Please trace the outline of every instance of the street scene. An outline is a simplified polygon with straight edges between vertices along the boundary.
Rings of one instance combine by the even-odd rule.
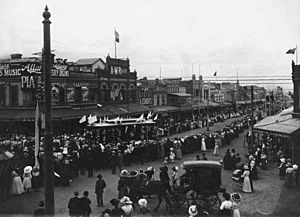
[[[108,0],[85,2],[16,0],[12,2],[5,0],[0,3],[0,21],[3,30],[0,36],[0,216],[99,216],[103,217],[118,216],[259,216],[300,216],[299,164],[300,160],[300,65],[298,61],[298,44],[300,40],[300,24],[297,18],[300,2],[293,0],[283,2],[278,0],[231,1],[155,1],[151,2]],[[19,19],[10,19],[11,14]]]

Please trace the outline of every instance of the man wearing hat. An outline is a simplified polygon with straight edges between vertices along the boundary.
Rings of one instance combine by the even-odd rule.
[[[118,217],[124,214],[122,209],[118,207],[119,203],[119,200],[114,198],[115,199],[110,200],[110,202],[114,207],[111,211],[110,216],[118,216]]]
[[[74,197],[69,200],[68,205],[69,213],[70,217],[76,217],[80,216],[80,199],[78,198],[79,194],[79,192],[77,191],[74,192]]]
[[[170,185],[170,181],[168,173],[167,167],[163,166],[164,167],[160,167],[160,172],[159,174],[160,180],[165,190],[169,192],[170,194],[172,193]]]
[[[106,189],[106,184],[104,180],[102,179],[102,175],[100,174],[97,176],[98,180],[96,181],[95,190],[95,191],[97,199],[97,203],[98,207],[103,206],[103,194],[105,187]]]

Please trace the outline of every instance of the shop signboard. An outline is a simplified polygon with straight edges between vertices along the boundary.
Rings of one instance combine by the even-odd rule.
[[[82,87],[82,100],[83,102],[87,102],[89,100],[88,96],[89,98],[89,91],[88,87]]]
[[[32,74],[40,73],[41,71],[41,67],[40,63],[20,63],[16,64],[10,64],[12,65],[6,64],[0,64],[0,77],[18,77],[22,76],[21,74],[26,71],[27,73]]]
[[[36,74],[34,73],[30,73],[25,69],[24,71],[20,71],[21,79],[21,88],[24,89],[35,89],[36,87]]]
[[[74,102],[74,88],[73,87],[69,87],[68,89],[67,87],[67,102]]]

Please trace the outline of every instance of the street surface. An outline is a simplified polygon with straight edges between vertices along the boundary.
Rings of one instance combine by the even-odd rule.
[[[84,190],[88,190],[90,194],[89,198],[92,200],[92,216],[100,216],[105,208],[113,208],[109,202],[113,198],[117,198],[117,183],[119,179],[118,174],[112,175],[110,170],[94,171],[94,177],[89,178],[87,175],[74,179],[69,187],[55,187],[55,211],[56,215],[68,216],[68,212],[67,205],[70,198],[73,197],[73,191],[78,189],[81,197]],[[278,170],[275,166],[269,165],[268,170],[264,171],[258,168],[259,180],[253,182],[254,188],[254,192],[249,194],[241,193],[242,199],[239,208],[242,216],[264,216],[272,213],[276,208],[283,184],[278,175]],[[19,196],[13,196],[0,205],[0,210],[1,216],[15,214],[30,215],[37,207],[38,202],[44,199],[44,192],[42,188],[40,192],[33,192]],[[232,141],[230,145],[219,148],[220,156],[213,156],[213,150],[208,150],[207,154],[208,160],[221,160],[227,148],[233,148],[241,155],[242,161],[245,160],[244,155],[247,151],[247,147],[244,146],[244,134],[241,135]],[[107,184],[104,196],[104,203],[105,207],[96,207],[96,196],[94,193],[96,178],[100,172]],[[153,162],[147,162],[143,165],[134,165],[130,167],[126,167],[127,171],[134,170],[145,169],[149,166],[153,166],[156,170],[155,179],[159,179],[159,168],[163,163],[158,160]],[[229,193],[233,193],[233,187],[231,179],[232,171],[222,170],[222,183]],[[184,155],[182,161],[176,160],[175,165],[179,165],[179,175],[185,172],[180,168],[180,164],[185,160],[194,160],[199,152],[192,154]],[[179,134],[173,135],[170,137],[183,137],[189,135],[206,132],[206,127]],[[232,118],[217,124],[209,128],[212,132],[221,129],[237,118]],[[167,215],[164,200],[160,208],[157,212],[150,212],[155,216]],[[157,197],[147,198],[151,211],[157,205],[158,201]],[[138,214],[137,208],[134,214]]]

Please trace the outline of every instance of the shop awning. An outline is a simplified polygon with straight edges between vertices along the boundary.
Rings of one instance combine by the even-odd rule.
[[[277,133],[281,134],[290,135],[294,133],[300,129],[300,118],[295,118],[290,114],[288,115],[280,116],[282,115],[270,116],[265,118],[256,124],[254,126],[254,130],[258,131],[269,132]]]
[[[96,115],[101,117],[106,116],[111,116],[115,114],[104,108],[100,108],[76,109],[71,107],[67,107],[65,108],[56,108],[52,109],[52,117],[54,120],[57,119],[63,119],[63,120],[80,118],[84,115],[90,115],[88,114]],[[0,121],[34,121],[35,115],[35,109],[33,108],[29,108],[25,109],[6,109],[0,110]]]
[[[179,108],[172,106],[155,106],[151,107],[151,110],[155,113],[165,113],[179,111]]]
[[[137,104],[123,104],[119,105],[108,105],[103,107],[105,108],[113,114],[116,115],[126,115],[135,114],[139,114],[147,112],[151,111],[150,110],[150,108],[146,106]]]

